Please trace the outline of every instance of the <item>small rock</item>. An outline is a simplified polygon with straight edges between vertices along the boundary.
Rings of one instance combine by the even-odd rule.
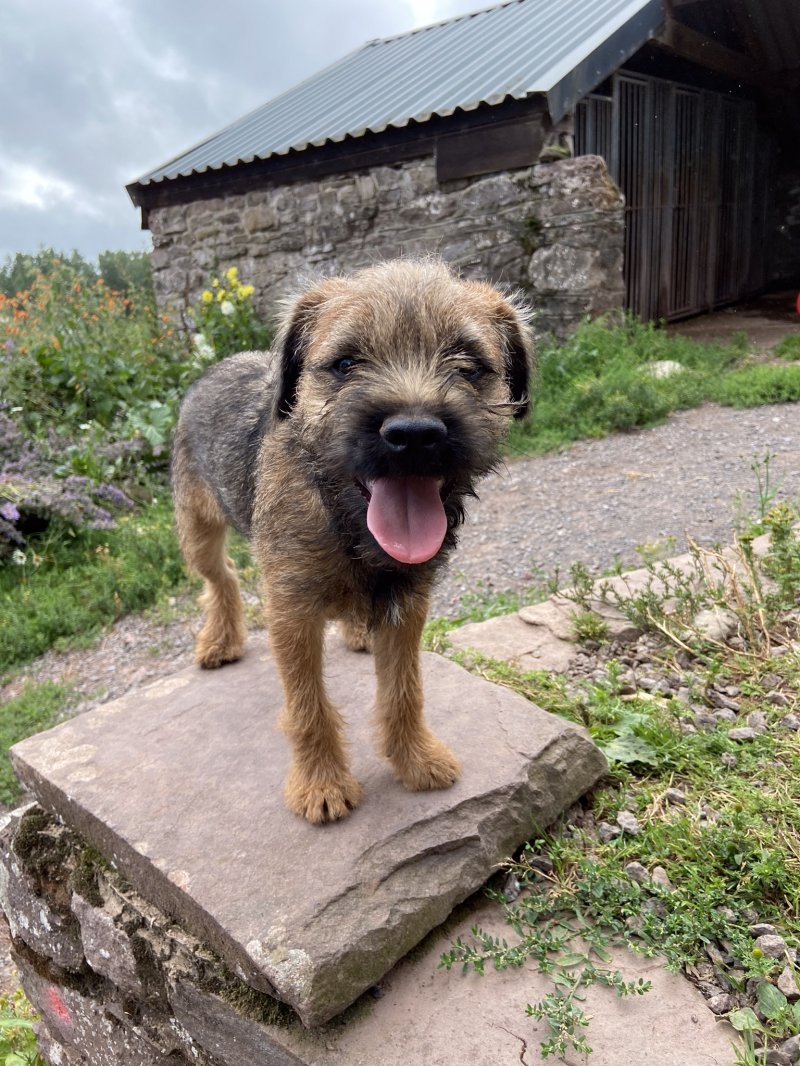
[[[800,1056],[800,1035],[794,1035],[782,1043],[780,1049],[789,1059],[794,1065]]]
[[[734,1009],[734,999],[729,993],[720,993],[707,1000],[707,1004],[709,1008],[714,1014],[719,1015],[727,1014]]]
[[[673,891],[673,886],[665,869],[660,866],[656,866],[652,872],[651,879],[653,883],[668,891]]]
[[[640,824],[635,816],[629,811],[619,811],[616,819],[617,823],[623,832],[629,835],[634,836],[638,835],[641,830]]]
[[[705,953],[715,967],[719,968],[725,966],[725,957],[718,947],[715,944],[711,943],[705,946]]]
[[[767,715],[763,712],[753,711],[747,717],[747,725],[758,733],[762,734],[767,732]]]
[[[756,731],[753,728],[749,727],[740,727],[729,730],[727,735],[731,740],[741,742],[754,740],[757,735]]]
[[[704,711],[696,713],[695,718],[695,725],[701,730],[706,731],[714,729],[717,724],[716,718],[712,715]]]
[[[779,687],[783,682],[783,678],[775,673],[769,672],[761,676],[760,682],[761,688],[765,691],[773,690]]]
[[[650,880],[650,874],[644,865],[636,861],[633,861],[625,865],[625,871],[631,880],[639,884],[643,884]]]
[[[621,835],[622,831],[618,825],[614,825],[605,821],[600,821],[597,826],[598,838],[604,843],[608,843],[613,839]]]
[[[772,1049],[768,1051],[764,1060],[766,1066],[793,1066],[792,1060],[780,1049]]]
[[[780,974],[776,982],[777,988],[786,996],[787,1000],[793,1001],[800,998],[800,989],[798,989],[796,978],[791,967],[787,965]]]
[[[793,714],[787,714],[780,722],[781,727],[788,730],[796,732],[800,729],[800,718]]]
[[[773,705],[783,707],[789,704],[788,698],[783,694],[779,692],[773,692],[766,696],[766,701]]]
[[[735,634],[738,623],[737,617],[733,612],[723,609],[715,608],[698,612],[693,621],[693,625],[699,636],[708,640],[722,643]]]
[[[717,908],[717,912],[730,923],[734,922],[737,918],[736,912],[731,908],[725,906]]]
[[[554,867],[554,863],[547,855],[537,855],[527,858],[527,864],[533,869],[543,874],[552,874]]]
[[[667,803],[674,805],[686,805],[686,797],[684,792],[679,789],[674,787],[669,787],[664,794],[664,798]]]
[[[777,931],[775,926],[769,923],[762,922],[758,922],[748,926],[748,933],[755,938],[764,935],[771,935],[776,933]]]
[[[645,912],[653,913],[659,918],[664,919],[667,915],[667,908],[663,900],[656,898],[649,898],[642,904],[642,911]]]
[[[713,713],[713,718],[715,722],[734,722],[737,720],[737,716],[735,712],[726,708],[718,709]]]
[[[776,934],[763,934],[755,940],[754,947],[761,950],[763,954],[771,958],[783,958],[787,950],[787,944],[783,937]]]
[[[632,915],[627,918],[625,924],[629,931],[634,935],[640,936],[642,934],[644,923],[643,918],[639,915]]]
[[[520,896],[522,889],[519,881],[514,871],[511,871],[507,876],[504,883],[502,891],[505,898],[509,902],[513,902]]]
[[[716,690],[712,690],[709,694],[709,701],[717,708],[729,710],[734,712],[738,712],[740,708],[740,703],[736,700],[730,698],[724,694]]]
[[[789,652],[789,648],[786,646],[772,646],[769,653],[770,658],[781,658]]]
[[[729,768],[735,767],[738,763],[738,758],[735,754],[727,752],[723,752],[720,758],[722,764]]]
[[[674,696],[676,700],[684,704],[689,704],[691,701],[691,691],[688,687],[681,686],[677,690]]]

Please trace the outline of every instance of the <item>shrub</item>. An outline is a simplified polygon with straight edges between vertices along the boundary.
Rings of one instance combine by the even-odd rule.
[[[218,359],[240,351],[268,349],[272,340],[272,331],[261,322],[252,305],[253,286],[243,284],[239,281],[237,267],[230,267],[223,275],[212,279],[211,287],[203,292],[200,300],[193,313],[195,323],[200,333],[200,345],[204,340],[212,349]]]
[[[784,336],[773,348],[773,354],[780,358],[791,360],[800,360],[800,335],[795,333]]]
[[[114,513],[132,508],[133,503],[125,493],[113,485],[93,482],[87,477],[74,475],[61,478],[54,475],[55,462],[43,443],[25,437],[13,419],[0,410],[0,559],[11,557],[18,565],[25,562],[25,549],[29,536],[38,533],[74,533],[86,528],[98,530],[111,529],[115,526]]]

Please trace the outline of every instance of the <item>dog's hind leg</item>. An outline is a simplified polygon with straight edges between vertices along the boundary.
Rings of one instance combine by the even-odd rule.
[[[198,664],[206,668],[215,668],[241,658],[246,637],[246,628],[239,584],[234,564],[225,551],[227,523],[220,508],[209,491],[195,482],[189,491],[183,491],[176,497],[176,520],[181,547],[188,566],[203,577],[205,588],[200,600],[206,612],[206,621],[196,640],[195,657]]]

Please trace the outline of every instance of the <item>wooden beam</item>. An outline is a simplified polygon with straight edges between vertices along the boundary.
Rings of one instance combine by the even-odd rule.
[[[760,70],[752,60],[683,25],[673,18],[668,18],[662,30],[655,36],[655,41],[663,47],[706,68],[737,81],[760,85],[764,83],[766,72]]]

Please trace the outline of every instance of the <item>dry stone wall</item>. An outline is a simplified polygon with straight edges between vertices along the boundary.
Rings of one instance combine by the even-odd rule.
[[[148,217],[154,245],[152,263],[160,306],[185,306],[197,299],[214,271],[236,265],[243,279],[256,286],[256,306],[263,317],[271,317],[279,300],[297,288],[304,276],[345,272],[391,256],[435,253],[457,266],[465,276],[486,278],[526,291],[537,312],[536,332],[565,336],[586,313],[596,314],[622,305],[624,294],[622,275],[624,229],[622,197],[599,157],[585,156],[492,175],[438,184],[432,157],[313,181],[283,185],[152,209]]]

